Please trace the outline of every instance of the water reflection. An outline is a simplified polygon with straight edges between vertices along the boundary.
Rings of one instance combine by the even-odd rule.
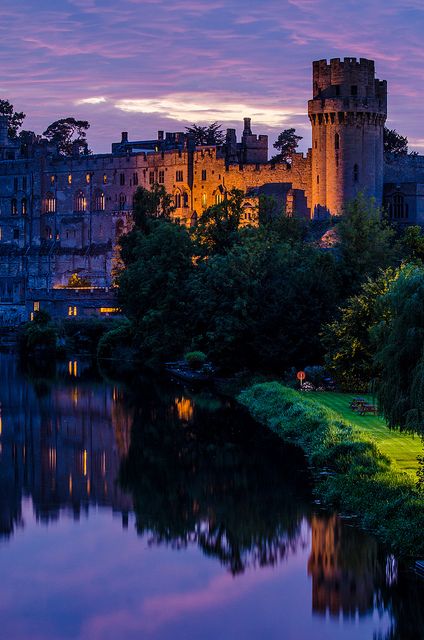
[[[41,370],[21,372],[16,360],[10,356],[0,356],[0,535],[10,540],[15,530],[23,527],[22,500],[30,495],[36,519],[55,526],[64,510],[76,518],[98,505],[121,514],[123,527],[133,518],[139,537],[153,549],[197,551],[198,562],[207,557],[242,584],[258,575],[257,599],[270,597],[260,592],[260,576],[270,569],[282,572],[302,561],[293,583],[293,590],[305,588],[306,598],[298,615],[310,620],[310,630],[318,638],[336,637],[342,619],[351,638],[413,639],[424,637],[423,586],[371,537],[342,522],[336,515],[319,513],[311,507],[309,476],[301,452],[287,447],[233,408],[231,403],[206,392],[193,394],[176,387],[139,377],[122,382],[103,381],[88,364],[75,360],[58,365],[41,375]],[[275,619],[272,638],[285,628]],[[164,575],[163,594],[170,575]],[[78,536],[72,544],[78,548]],[[120,548],[113,548],[119,558]],[[110,575],[112,584],[118,576]]]

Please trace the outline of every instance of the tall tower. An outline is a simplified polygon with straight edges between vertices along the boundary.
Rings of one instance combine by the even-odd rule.
[[[312,128],[312,215],[328,212],[334,215],[341,214],[345,204],[360,192],[368,196],[374,196],[379,204],[382,200],[383,186],[383,133],[387,112],[387,83],[375,78],[374,61],[361,58],[358,63],[357,58],[346,58],[342,61],[337,58],[330,60],[329,65],[326,60],[313,61],[313,99],[308,102],[308,113]]]

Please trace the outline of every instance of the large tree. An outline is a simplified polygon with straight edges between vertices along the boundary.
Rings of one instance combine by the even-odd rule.
[[[221,203],[213,205],[204,211],[194,232],[194,236],[200,246],[202,252],[208,255],[215,253],[225,253],[234,243],[237,240],[241,216],[243,212],[242,204],[243,204],[244,195],[242,191],[233,188],[228,194],[225,194]]]
[[[398,277],[392,284],[389,290],[382,299],[385,311],[383,318],[372,333],[376,352],[375,357],[375,364],[379,372],[375,382],[375,390],[379,405],[390,427],[424,433],[424,267],[409,265],[402,269]]]
[[[22,123],[26,116],[23,112],[19,112],[15,111],[13,106],[8,100],[4,100],[0,99],[0,115],[7,116],[9,125],[8,130],[8,134],[10,138],[14,139],[17,137],[18,131],[22,125]]]
[[[90,126],[89,121],[77,120],[72,117],[68,117],[56,121],[49,125],[42,135],[49,141],[57,145],[60,153],[71,156],[74,143],[77,143],[87,151],[88,151],[86,137],[86,133]]]
[[[384,126],[384,153],[398,155],[408,155],[408,138],[400,135],[395,129],[390,129]]]
[[[278,150],[278,154],[272,157],[270,162],[275,163],[291,163],[291,159],[297,148],[302,136],[296,135],[295,128],[290,128],[282,131],[273,145],[274,148]]]
[[[362,285],[358,293],[347,300],[340,309],[337,318],[323,327],[322,340],[326,353],[325,358],[327,367],[342,390],[346,391],[361,392],[368,391],[370,382],[374,375],[374,367],[373,360],[375,352],[370,334],[371,329],[381,321],[382,313],[380,297],[387,292],[391,284],[398,277],[398,271],[390,268],[378,275],[376,279],[367,279]]]
[[[194,124],[190,127],[186,127],[187,134],[192,137],[196,145],[200,146],[211,145],[222,145],[225,139],[225,136],[222,130],[222,125],[217,122],[214,122],[209,125],[202,126]]]
[[[366,198],[363,194],[359,194],[355,199],[348,204],[336,227],[340,242],[338,248],[341,260],[340,269],[344,277],[347,294],[356,292],[366,277],[375,277],[380,269],[384,269],[397,263],[397,254],[394,229],[382,218],[382,212],[373,198]]]

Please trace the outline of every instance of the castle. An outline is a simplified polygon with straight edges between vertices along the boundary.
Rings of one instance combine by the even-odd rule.
[[[155,183],[161,184],[173,197],[175,208],[174,218],[193,227],[205,208],[221,201],[232,187],[245,192],[243,224],[253,221],[259,195],[272,195],[287,215],[310,218],[342,213],[344,204],[361,192],[385,204],[389,217],[401,223],[424,224],[424,156],[404,156],[385,160],[383,156],[383,131],[387,113],[387,83],[375,78],[374,62],[367,59],[345,58],[315,61],[313,65],[313,92],[307,108],[312,130],[312,147],[305,155],[295,152],[290,163],[268,163],[268,137],[252,133],[250,119],[245,117],[243,135],[238,143],[234,129],[227,129],[225,143],[219,146],[196,146],[187,134],[158,132],[158,139],[131,141],[124,131],[120,141],[112,144],[111,154],[82,155],[80,145],[75,145],[71,156],[60,155],[54,146],[29,145],[23,149],[17,140],[8,138],[8,118],[0,116],[0,324],[15,323],[29,318],[40,307],[57,317],[72,316],[109,315],[117,311],[112,276],[117,258],[117,244],[120,236],[131,227],[133,197],[138,185],[148,189]],[[74,273],[90,285],[74,289],[67,286]]]

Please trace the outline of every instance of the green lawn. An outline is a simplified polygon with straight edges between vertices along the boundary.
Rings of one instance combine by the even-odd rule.
[[[350,394],[330,392],[311,392],[306,395],[312,398],[341,415],[346,420],[350,422],[372,437],[376,442],[379,449],[393,461],[393,465],[399,469],[406,472],[416,478],[416,471],[418,467],[417,456],[424,454],[424,447],[420,437],[399,433],[388,428],[383,418],[369,414],[361,417],[350,408],[350,402],[354,395]],[[361,396],[373,403],[371,396]]]

